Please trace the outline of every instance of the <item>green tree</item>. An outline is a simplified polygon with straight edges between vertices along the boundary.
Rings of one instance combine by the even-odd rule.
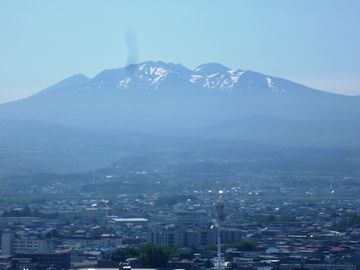
[[[126,248],[121,248],[114,251],[113,252],[111,256],[111,260],[114,261],[119,262],[124,261],[129,258],[138,257],[139,255],[139,250],[135,248],[131,247],[124,247]]]
[[[217,246],[214,244],[209,244],[208,246],[208,250],[214,251],[217,250]]]
[[[247,240],[243,240],[239,242],[232,245],[235,248],[241,251],[252,251],[256,250],[256,245],[252,242]]]
[[[151,244],[145,244],[140,250],[140,258],[144,266],[145,267],[156,268],[165,267],[169,260],[175,256],[176,254],[174,250],[169,248],[158,246]]]
[[[353,226],[356,225],[360,225],[360,215],[359,215],[356,213],[350,213],[348,216],[348,220],[349,224]]]
[[[47,239],[54,238],[59,238],[61,236],[59,232],[55,229],[51,229],[53,230],[48,231],[45,236]]]

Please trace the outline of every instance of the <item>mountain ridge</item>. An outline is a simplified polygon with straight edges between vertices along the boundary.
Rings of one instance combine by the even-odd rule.
[[[41,121],[50,123],[90,127],[103,127],[115,129],[119,126],[124,126],[143,132],[142,127],[147,126],[152,129],[168,129],[177,126],[182,129],[234,121],[256,115],[284,118],[291,120],[311,120],[328,121],[337,120],[349,122],[357,121],[360,114],[360,98],[344,96],[310,88],[288,80],[255,72],[238,69],[232,69],[217,63],[211,63],[203,64],[191,70],[180,64],[147,61],[137,64],[133,64],[122,68],[104,70],[91,79],[82,74],[73,75],[47,88],[28,98],[0,105],[0,120]]]
[[[296,94],[317,94],[338,95],[325,91],[316,89],[278,77],[262,74],[251,70],[231,69],[223,65],[216,63],[208,63],[200,65],[194,69],[189,69],[180,64],[166,63],[159,61],[147,61],[137,64],[133,64],[122,68],[108,69],[103,70],[92,78],[89,78],[81,74],[71,76],[41,91],[35,95],[45,91],[49,92],[49,89],[64,88],[75,86],[79,86],[76,92],[81,93],[97,92],[103,90],[123,91],[128,90],[136,91],[143,90],[169,90],[167,88],[190,88],[194,91],[208,90],[221,91],[229,93],[246,94],[272,94],[279,95],[286,94],[291,88],[297,88]]]
[[[280,97],[286,95],[299,96],[307,98],[311,98],[315,95],[321,95],[327,98],[338,98],[351,99],[355,97],[359,98],[360,96],[349,96],[308,87],[302,84],[278,77],[264,74],[250,70],[234,69],[230,68],[218,63],[208,63],[202,64],[192,70],[180,64],[168,63],[160,61],[145,61],[137,64],[133,64],[120,68],[106,69],[91,78],[79,73],[68,77],[26,98],[0,104],[0,106],[21,102],[25,102],[29,99],[46,98],[50,96],[51,99],[60,98],[65,95],[93,96],[110,95],[126,92],[129,94],[144,92],[164,92],[170,94],[213,94],[218,92],[235,94],[245,96],[267,95]]]

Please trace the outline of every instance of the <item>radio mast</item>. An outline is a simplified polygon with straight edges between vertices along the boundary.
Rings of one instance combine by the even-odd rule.
[[[217,257],[215,261],[215,269],[222,270],[224,265],[224,259],[222,258],[221,251],[221,225],[225,218],[224,211],[223,195],[223,191],[221,189],[219,192],[219,197],[217,201],[214,203],[217,216],[216,221],[216,225],[218,229],[217,232]]]

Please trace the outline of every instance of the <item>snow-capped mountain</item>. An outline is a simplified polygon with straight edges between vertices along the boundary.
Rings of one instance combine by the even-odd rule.
[[[103,71],[91,79],[79,74],[71,77],[39,93],[39,95],[45,95],[60,89],[57,94],[74,93],[91,94],[109,92],[117,92],[130,91],[134,92],[149,91],[171,91],[176,90],[178,94],[191,91],[194,93],[209,92],[218,92],[244,94],[266,94],[271,95],[298,94],[312,94],[321,92],[286,80],[261,74],[256,72],[237,69],[231,69],[220,64],[214,63],[203,64],[192,70],[187,68],[180,64],[148,61],[118,69],[111,69]]]
[[[0,105],[0,150],[4,152],[15,153],[25,165],[31,160],[31,167],[43,172],[53,162],[57,171],[62,163],[65,171],[79,168],[80,164],[87,170],[97,166],[104,166],[117,160],[127,148],[141,155],[145,145],[156,152],[159,145],[167,149],[167,142],[172,141],[181,149],[182,143],[187,144],[194,139],[198,142],[211,140],[211,146],[224,143],[230,145],[238,143],[258,145],[257,144],[308,146],[308,145],[359,146],[360,130],[360,97],[349,97],[316,90],[287,80],[240,69],[231,69],[216,63],[204,64],[192,70],[178,64],[168,64],[161,62],[145,62],[118,69],[104,70],[92,79],[78,73],[28,98]],[[11,171],[23,170],[22,162],[14,162],[10,159]],[[146,142],[139,146],[139,142]]]
[[[91,79],[79,74],[70,77],[26,99],[0,105],[0,120],[40,121],[49,123],[98,128],[130,130],[145,132],[167,133],[182,130],[192,130],[196,133],[204,127],[217,126],[230,127],[221,123],[235,123],[243,118],[264,116],[299,121],[338,121],[359,120],[360,110],[360,100],[356,97],[341,96],[314,89],[283,79],[250,71],[229,68],[217,63],[204,64],[192,70],[178,64],[148,61],[118,69],[104,70]]]

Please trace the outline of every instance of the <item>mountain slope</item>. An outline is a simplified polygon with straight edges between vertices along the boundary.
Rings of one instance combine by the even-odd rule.
[[[315,119],[320,120],[354,120],[359,114],[360,100],[356,98],[332,94],[314,89],[279,78],[269,76],[254,72],[228,68],[219,64],[214,63],[204,64],[193,70],[188,69],[179,64],[168,64],[161,62],[145,62],[118,69],[105,70],[91,79],[81,75],[75,75],[40,92],[26,99],[6,104],[0,105],[0,120],[32,120],[52,123],[91,127],[101,127],[114,129],[121,125],[126,128],[138,130],[142,126],[151,125],[166,128],[170,127],[176,123],[186,122],[190,127],[240,119],[257,115],[269,115],[297,120]]]
[[[91,79],[80,74],[72,76],[26,99],[0,105],[0,121],[39,121],[44,123],[89,128],[93,130],[129,131],[152,134],[183,135],[196,134],[203,136],[209,133],[209,127],[221,127],[225,123],[234,123],[255,117],[281,119],[294,122],[301,126],[308,121],[323,123],[332,123],[323,125],[331,134],[330,124],[336,130],[337,122],[344,128],[350,129],[360,121],[360,98],[344,96],[317,90],[283,79],[261,74],[256,72],[229,68],[217,63],[204,64],[192,70],[178,64],[148,61],[118,69],[104,70]],[[216,128],[214,132],[237,138],[240,131],[235,128],[226,128],[228,132],[221,132]],[[261,130],[262,124],[257,120],[256,123]],[[284,131],[287,136],[294,133]],[[288,130],[293,125],[286,125]]]
[[[203,64],[193,70],[188,69],[180,64],[169,64],[161,62],[144,62],[118,69],[104,70],[92,79],[80,74],[72,76],[26,99],[0,105],[0,174],[36,172],[67,172],[84,171],[105,166],[124,156],[139,154],[146,152],[174,149],[181,150],[184,144],[190,144],[187,149],[193,149],[200,142],[206,141],[206,147],[241,143],[242,145],[329,146],[340,148],[349,148],[360,147],[360,98],[338,95],[313,89],[287,80],[240,69],[230,69],[218,63]]]

